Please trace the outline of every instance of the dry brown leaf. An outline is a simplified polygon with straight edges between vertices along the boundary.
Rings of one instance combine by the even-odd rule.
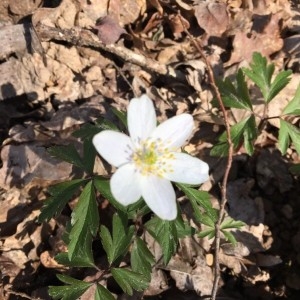
[[[6,277],[7,275],[11,279],[15,278],[21,270],[21,268],[16,265],[13,260],[9,258],[2,255],[0,255],[1,274],[2,278]]]
[[[11,259],[20,269],[24,269],[27,262],[31,260],[33,261],[39,259],[36,250],[38,249],[36,248],[41,242],[41,235],[38,233],[34,240],[31,237],[37,229],[38,227],[35,221],[40,212],[39,210],[34,210],[20,223],[18,224],[16,233],[12,236],[7,237],[4,242],[2,249],[5,253],[2,255]],[[29,233],[32,232],[32,234]]]
[[[21,1],[9,0],[9,8],[12,13],[16,15],[22,16],[26,16],[31,14],[33,12],[41,5],[42,1],[43,0],[23,0]]]
[[[194,290],[200,295],[206,295],[210,293],[212,288],[213,280],[213,276],[212,269],[206,263],[205,259],[201,256],[196,257],[193,267],[178,256],[174,256],[170,261],[166,269],[170,271],[170,276],[175,280],[177,288],[183,291],[190,290]]]
[[[29,183],[33,178],[37,177],[46,180],[60,180],[68,178],[72,170],[72,166],[67,163],[59,161],[50,157],[45,148],[36,144],[32,144],[28,145],[24,144],[18,145],[8,145],[4,147],[1,152],[1,158],[3,162],[3,166],[0,170],[0,187],[9,188],[12,186],[23,186]]]
[[[39,258],[42,264],[45,268],[63,268],[64,266],[59,264],[54,258],[49,251],[45,251],[41,253]]]
[[[97,31],[97,34],[100,40],[101,41],[105,44],[112,44],[117,42],[120,38],[122,34],[126,34],[126,31],[119,25],[117,21],[110,16],[106,16],[102,18],[101,18],[94,27]]]
[[[229,23],[229,19],[226,4],[222,3],[214,3],[206,2],[204,3],[200,3],[194,7],[195,11],[195,16],[200,27],[204,29],[206,33],[210,36],[220,36],[227,30]]]
[[[132,23],[138,19],[138,17],[144,13],[146,9],[146,0],[120,0],[120,7],[121,5],[120,14],[120,24],[122,25],[126,25]]]
[[[179,38],[181,35],[181,33],[190,28],[190,24],[186,19],[181,16],[180,16],[177,14],[171,14],[170,16],[169,14],[168,21],[169,25],[175,38]]]
[[[233,49],[231,57],[229,61],[224,64],[225,66],[229,66],[235,63],[240,63],[238,62],[245,61],[250,62],[252,58],[253,52],[260,52],[264,56],[268,57],[272,54],[282,49],[283,45],[283,41],[280,35],[280,29],[279,24],[280,18],[279,14],[271,15],[270,20],[261,33],[256,32],[252,31],[250,36],[243,30],[237,30],[234,37],[233,44]]]

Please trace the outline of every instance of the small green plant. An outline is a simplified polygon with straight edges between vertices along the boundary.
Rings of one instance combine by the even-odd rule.
[[[104,284],[106,278],[113,277],[122,290],[129,295],[133,295],[133,290],[142,291],[146,289],[151,279],[152,267],[157,263],[144,238],[146,231],[158,242],[162,250],[162,262],[167,265],[171,258],[176,252],[179,239],[196,234],[200,237],[215,238],[217,229],[222,233],[223,238],[233,243],[237,242],[230,230],[243,227],[243,222],[229,218],[222,219],[219,229],[215,228],[219,217],[219,211],[212,207],[209,193],[199,190],[198,186],[208,179],[208,165],[204,162],[179,151],[184,142],[191,134],[193,127],[193,119],[189,114],[185,114],[174,117],[157,126],[155,112],[153,104],[147,95],[131,100],[127,114],[113,109],[114,113],[128,130],[130,137],[120,131],[116,125],[104,119],[100,119],[94,124],[85,124],[72,135],[82,140],[83,150],[82,157],[73,145],[51,147],[50,154],[74,165],[87,175],[83,178],[63,182],[50,187],[49,194],[39,217],[40,222],[49,220],[58,216],[69,201],[79,194],[78,201],[72,212],[65,236],[68,252],[57,255],[56,259],[59,263],[70,267],[85,268],[93,268],[99,273],[91,283],[64,275],[58,275],[58,279],[65,285],[49,287],[49,293],[54,299],[75,300],[91,287],[95,287],[94,299],[111,300],[115,298]],[[258,53],[254,53],[251,67],[239,70],[234,84],[228,79],[217,82],[225,107],[246,110],[250,113],[248,117],[231,127],[231,135],[235,150],[243,144],[249,156],[254,153],[254,144],[260,128],[256,122],[245,74],[259,88],[267,107],[290,80],[291,71],[283,71],[273,78],[274,66]],[[300,87],[295,96],[280,115],[279,148],[284,155],[291,141],[300,155],[300,133],[298,128],[284,119],[285,115],[298,115],[300,111]],[[174,188],[169,181],[177,182],[176,186],[189,200],[194,214],[192,218],[198,226],[205,225],[205,229],[199,232],[191,226],[189,220],[183,220],[180,207],[176,202]],[[93,173],[95,159],[97,152],[109,163],[117,168],[110,180]],[[109,228],[103,225],[99,216],[99,203],[106,198],[115,210]],[[107,257],[107,265],[100,270],[95,261],[92,247],[94,240],[100,240]],[[227,155],[229,147],[225,132],[211,151],[211,155],[222,156]],[[266,116],[261,116],[262,121],[268,120]]]
[[[237,123],[231,127],[231,136],[234,147],[237,150],[242,144],[249,155],[253,155],[254,151],[254,144],[259,133],[260,124],[268,120],[266,113],[271,102],[285,86],[289,83],[292,73],[290,70],[281,72],[274,76],[274,64],[267,64],[267,59],[258,53],[253,53],[253,61],[250,65],[250,68],[244,68],[239,70],[234,83],[228,78],[218,81],[218,85],[222,98],[225,107],[230,108],[237,108],[248,112],[248,117]],[[300,84],[294,97],[277,118],[280,119],[280,126],[278,140],[278,147],[282,154],[285,155],[291,140],[298,154],[300,154],[300,131],[296,126],[285,120],[285,116],[290,115],[299,115],[300,109]],[[246,81],[245,74],[259,89],[263,98],[265,107],[263,115],[258,116],[254,113],[253,102],[249,94],[249,89]],[[216,156],[226,156],[228,153],[228,144],[225,132],[218,139],[218,143],[211,149],[211,155]],[[258,125],[255,118],[259,118]]]

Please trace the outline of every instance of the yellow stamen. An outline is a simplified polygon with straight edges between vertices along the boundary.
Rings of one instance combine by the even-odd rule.
[[[174,172],[171,166],[166,164],[166,160],[173,159],[175,158],[174,155],[166,146],[160,139],[154,140],[148,139],[144,141],[141,141],[139,145],[133,153],[132,157],[132,161],[134,162],[136,166],[138,171],[143,175],[148,175],[152,174],[161,177],[168,172]]]

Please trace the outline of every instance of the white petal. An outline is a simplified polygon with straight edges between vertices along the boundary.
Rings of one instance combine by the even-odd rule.
[[[200,184],[208,180],[209,176],[208,171],[209,173],[209,168],[208,164],[199,159],[184,153],[174,153],[174,159],[170,159],[166,160],[167,169],[171,168],[174,172],[169,172],[163,175],[166,178],[172,181],[181,183],[192,184]]]
[[[191,115],[187,114],[182,114],[171,118],[160,124],[154,131],[150,136],[154,138],[158,138],[162,140],[162,142],[167,143],[168,148],[178,148],[182,146],[191,135],[194,125],[193,119]]]
[[[138,141],[146,139],[156,127],[156,115],[153,103],[147,95],[143,95],[139,98],[133,98],[130,102],[128,108],[127,116],[128,126],[130,136],[134,142],[138,142]]]
[[[110,130],[106,130],[96,134],[93,138],[93,143],[98,153],[110,164],[114,166],[118,167],[126,163],[128,163],[130,155],[131,155],[133,146],[130,138],[126,135],[122,133]]]
[[[133,164],[126,164],[118,169],[111,178],[110,183],[111,191],[116,200],[123,205],[126,206],[135,202],[139,200],[141,196],[141,189],[139,184],[138,175]]]
[[[176,198],[174,190],[171,183],[168,180],[154,176],[141,176],[139,180],[141,185],[142,195],[145,201],[151,210],[159,217],[164,220],[173,220],[176,218],[177,214]]]

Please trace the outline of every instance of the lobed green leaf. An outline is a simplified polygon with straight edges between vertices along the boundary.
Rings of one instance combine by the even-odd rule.
[[[49,187],[48,191],[51,196],[44,202],[44,205],[41,210],[41,213],[38,218],[39,222],[47,221],[51,218],[59,215],[65,206],[72,197],[87,180],[85,179],[76,179],[70,181],[59,183],[50,187]]]
[[[175,184],[181,189],[191,202],[195,215],[198,220],[198,221],[202,220],[201,223],[204,219],[203,214],[198,208],[198,204],[199,205],[203,208],[205,213],[206,213],[208,218],[210,219],[209,224],[213,224],[217,221],[218,217],[218,213],[216,211],[212,206],[210,199],[210,195],[206,192],[204,191],[200,191],[183,184],[177,184],[179,183]]]
[[[231,80],[227,78],[223,81],[218,81],[218,87],[220,91],[222,99],[223,102],[226,107],[229,107],[241,109],[252,110],[252,106],[247,85],[245,79],[243,72],[239,69],[236,80],[237,86],[238,87],[235,87]]]
[[[300,155],[300,129],[295,126],[281,119],[280,121],[279,138],[278,136],[279,144],[279,148],[283,155],[284,154],[285,154],[289,145],[291,139],[298,154]]]
[[[151,274],[152,266],[155,262],[154,256],[153,255],[148,248],[146,244],[143,240],[138,237],[137,237],[134,242],[131,252],[131,260],[130,258],[132,270],[134,271],[134,272],[143,274],[148,280],[149,283],[151,279]]]
[[[66,145],[54,146],[47,149],[47,150],[50,155],[67,162],[76,166],[85,171],[85,167],[80,156],[75,147],[74,144],[68,144],[70,145]]]
[[[132,296],[133,292],[133,289],[138,291],[142,291],[146,289],[148,286],[148,279],[143,275],[139,273],[131,271],[131,270],[123,268],[112,268],[111,272],[114,278],[119,285],[125,293],[131,296]]]
[[[252,115],[240,122],[232,126],[230,130],[231,134],[231,139],[233,143],[235,149],[240,146],[242,142],[244,142],[245,148],[248,154],[252,155],[254,151],[253,141],[257,138],[257,129],[254,116]],[[226,132],[222,133],[219,138],[219,143],[213,147],[210,153],[213,156],[223,156],[228,155],[228,150],[229,148],[227,140],[227,136]]]
[[[71,262],[72,258],[79,257],[85,257],[88,264],[93,265],[93,259],[91,245],[92,241],[92,237],[96,235],[99,227],[99,218],[98,207],[97,205],[95,191],[91,181],[86,185],[81,194],[77,205],[72,214],[71,223],[73,227],[72,228],[69,236],[70,240],[68,247],[68,255]]]
[[[103,286],[99,284],[97,284],[94,300],[115,300],[114,296],[112,295],[110,291],[109,291]]]
[[[295,94],[293,98],[288,104],[285,108],[283,112],[283,114],[287,114],[300,115],[300,84],[299,84]]]
[[[103,247],[107,254],[109,264],[111,265],[116,260],[127,252],[133,236],[134,230],[134,226],[127,228],[127,224],[124,223],[118,214],[114,214],[113,219],[112,232],[112,236],[109,231],[105,226],[101,226],[100,234],[101,240]]]
[[[74,300],[79,298],[93,283],[89,283],[81,281],[65,275],[57,275],[57,276],[60,280],[69,285],[63,286],[50,286],[49,289],[49,294],[54,300],[58,299],[67,300]]]
[[[272,82],[272,77],[274,73],[275,68],[274,64],[267,64],[267,59],[259,53],[255,52],[252,59],[252,63],[250,63],[250,68],[243,68],[243,72],[258,86],[261,91],[263,96],[266,103],[268,103],[287,85],[290,80],[289,76],[293,73],[290,70],[286,71],[280,71]]]
[[[162,249],[163,255],[163,260],[166,265],[167,265],[171,258],[175,253],[177,248],[178,242],[178,236],[176,226],[174,221],[168,221],[162,220],[157,217],[155,217],[148,221],[145,225],[149,233],[157,240],[160,245]]]

